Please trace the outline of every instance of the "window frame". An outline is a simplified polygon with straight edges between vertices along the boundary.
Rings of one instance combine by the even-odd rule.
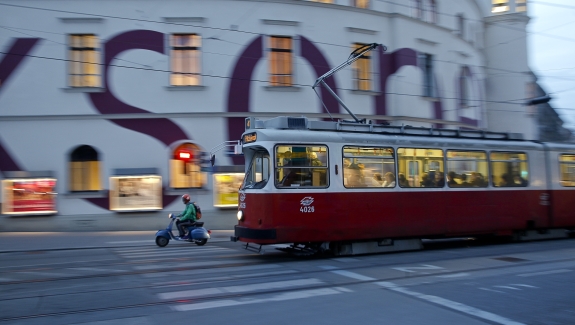
[[[267,49],[269,53],[268,55],[269,83],[270,87],[294,87],[294,39],[292,36],[280,35],[268,35],[268,45]],[[282,39],[289,40],[288,49],[274,44],[274,40],[279,40]],[[282,58],[283,56],[277,53],[287,53],[286,58]],[[283,81],[287,78],[287,82]]]
[[[373,62],[372,57],[369,52],[365,53],[354,62],[352,64],[352,70],[353,86],[354,90],[361,91],[373,91]],[[370,44],[354,42],[352,46],[352,52],[360,48]],[[365,79],[360,76],[366,75]],[[367,85],[364,90],[363,84]]]
[[[70,152],[69,159],[69,167],[68,171],[69,179],[69,190],[71,193],[92,192],[96,192],[102,190],[100,167],[99,153],[93,146],[87,145],[81,145],[76,147]],[[88,155],[86,150],[90,151]]]
[[[396,147],[396,157],[398,167],[400,162],[400,157],[399,153],[401,149],[425,150],[436,150],[440,151],[442,155],[441,160],[443,167],[439,169],[443,176],[443,186],[421,186],[421,183],[424,181],[421,179],[419,180],[420,186],[411,186],[408,188],[420,188],[429,189],[433,188],[437,189],[441,188],[445,188],[446,183],[445,178],[446,156],[446,149],[437,147],[428,147],[430,148],[422,147]],[[420,159],[412,160],[414,159],[410,159],[406,162],[417,162],[417,174],[419,178]],[[426,174],[425,166],[421,166],[421,170]],[[418,157],[424,157],[422,156],[415,156]],[[436,161],[435,159],[431,162]],[[410,174],[406,175],[409,177]],[[434,180],[429,180],[433,182]],[[435,179],[435,175],[434,178]]]
[[[170,36],[170,86],[175,87],[186,87],[201,86],[203,81],[202,74],[202,38],[200,34],[194,33],[172,33]],[[177,44],[177,37],[191,37],[191,46],[190,44],[179,46]],[[180,77],[181,82],[175,82],[176,77]],[[186,80],[191,80],[190,82],[186,82]],[[175,66],[178,64],[179,69]]]
[[[342,168],[342,180],[344,188],[349,189],[355,189],[359,188],[366,189],[366,188],[371,189],[375,188],[392,189],[398,187],[397,168],[397,159],[396,150],[394,147],[376,146],[347,145],[343,145],[341,154],[342,160],[341,164]],[[346,179],[346,169],[355,169],[353,168],[345,168],[345,159],[367,159],[380,160],[383,165],[385,160],[392,160],[393,162],[394,186],[390,187],[378,186],[367,186],[367,183],[365,181],[363,186],[354,186],[346,185],[345,181]],[[380,156],[372,155],[346,155],[345,148],[372,149],[380,149],[386,151],[392,150],[391,157]],[[384,181],[385,175],[382,170],[382,177]],[[357,162],[352,162],[353,165]],[[365,179],[365,175],[363,175],[364,180]]]
[[[369,9],[371,4],[371,1],[369,0],[352,0],[352,6],[357,7],[355,8]]]
[[[437,98],[437,94],[435,81],[434,76],[434,70],[435,70],[433,62],[434,62],[434,55],[427,53],[421,53],[418,55],[419,59],[419,65],[423,72],[422,93],[422,97],[433,98]]]
[[[102,84],[102,72],[100,52],[101,46],[100,40],[96,34],[90,33],[80,33],[76,34],[68,34],[68,42],[67,46],[69,62],[68,67],[68,86],[72,88],[100,88]],[[93,83],[85,81],[90,77],[94,77],[94,82]],[[95,44],[86,45],[87,42],[90,42],[89,37],[93,37],[92,42]],[[90,68],[93,68],[95,72],[91,73]],[[80,44],[76,44],[77,40]]]
[[[558,155],[559,171],[559,182],[560,186],[565,187],[575,187],[575,153],[561,153]],[[571,167],[574,169],[574,173],[571,173],[574,175],[574,179],[569,181],[565,180],[563,180],[563,176],[562,167],[564,165],[573,165],[567,167]],[[562,161],[560,158],[564,156],[570,156],[574,158],[574,160],[570,161]],[[569,182],[573,185],[564,185],[568,182]]]
[[[496,14],[502,13],[511,11],[510,10],[510,0],[492,0],[491,3],[491,13]],[[500,8],[502,9],[497,9]]]
[[[494,150],[489,152],[489,159],[490,179],[494,187],[502,188],[517,187],[531,187],[531,177],[529,157],[528,153],[524,151],[510,151]],[[520,178],[524,180],[525,184],[514,186],[516,185],[508,185],[504,186],[500,185],[496,185],[493,180],[495,169],[493,166],[494,163],[499,163],[503,162],[517,162],[520,164],[526,162],[527,179],[526,181],[521,174]],[[491,157],[495,153],[516,154],[525,156],[525,160],[496,160]],[[507,170],[504,174],[508,174]],[[510,177],[514,177],[513,175]],[[522,172],[523,170],[519,171]]]
[[[492,183],[489,179],[491,174],[490,171],[490,166],[489,155],[487,151],[481,150],[475,150],[453,149],[446,149],[445,153],[446,153],[445,157],[447,173],[443,174],[447,177],[451,171],[449,167],[449,161],[473,161],[478,163],[483,162],[486,164],[486,168],[485,175],[481,175],[484,177],[485,184],[481,186],[474,186],[471,182],[466,186],[462,186],[459,184],[456,186],[451,186],[447,180],[446,183],[449,188],[487,188]],[[484,160],[482,161],[477,159],[465,159],[461,158],[457,159],[449,159],[449,152],[459,152],[466,153],[464,152],[475,153],[484,153]]]
[[[277,143],[273,149],[272,165],[274,184],[276,188],[281,190],[286,189],[327,189],[330,185],[329,149],[328,144],[296,143]],[[320,148],[325,149],[325,153],[326,163],[321,165],[313,165],[313,161],[308,165],[291,165],[287,166],[283,165],[278,165],[279,159],[286,159],[283,157],[279,157],[277,149],[281,147],[289,147],[292,154],[293,154],[293,147],[306,147],[306,161],[312,161],[307,155],[317,151],[308,151],[309,148],[319,147]],[[296,185],[282,186],[282,184],[288,175],[283,175],[279,180],[280,170],[293,170],[300,169],[299,173],[305,169],[309,169],[311,173],[311,179],[312,185],[301,185],[303,184]],[[313,186],[313,174],[318,170],[325,170],[325,185]],[[293,155],[291,159],[294,159]]]

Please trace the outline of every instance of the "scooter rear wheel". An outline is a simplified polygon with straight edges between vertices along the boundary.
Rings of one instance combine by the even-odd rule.
[[[207,243],[207,239],[200,239],[202,240],[198,240],[194,243],[196,243],[196,245],[201,246],[205,245]]]
[[[158,236],[155,241],[158,246],[160,247],[164,247],[169,243],[169,239],[168,239],[164,237]]]

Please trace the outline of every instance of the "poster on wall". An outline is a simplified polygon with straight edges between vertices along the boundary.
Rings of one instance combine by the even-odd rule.
[[[246,173],[227,173],[225,174],[213,174],[213,187],[214,207],[238,207],[238,190],[242,183]]]
[[[162,210],[162,181],[161,176],[155,175],[148,175],[146,176],[114,176],[110,177],[110,210],[117,211],[131,211],[158,210]]]
[[[56,206],[56,200],[57,196],[56,189],[56,179],[48,178],[39,178],[37,179],[7,179],[2,181],[2,214],[11,215],[47,215],[57,213]]]

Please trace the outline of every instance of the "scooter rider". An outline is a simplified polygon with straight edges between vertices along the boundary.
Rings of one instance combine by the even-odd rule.
[[[185,210],[178,216],[179,220],[176,221],[176,225],[179,231],[180,237],[184,239],[189,239],[189,234],[184,238],[185,232],[185,227],[191,226],[191,225],[195,224],[196,220],[196,211],[194,205],[190,201],[190,197],[188,194],[184,194],[182,197],[183,202],[186,206]]]

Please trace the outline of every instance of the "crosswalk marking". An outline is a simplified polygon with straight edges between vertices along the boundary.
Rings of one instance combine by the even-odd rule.
[[[168,249],[158,248],[144,248],[134,249],[135,248],[116,249],[112,250],[124,258],[133,259],[142,258],[140,259],[148,258],[171,257],[181,256],[184,257],[193,254],[195,255],[204,254],[226,252],[232,250],[228,248],[218,247],[192,247],[188,246],[186,247],[181,247]]]
[[[186,311],[222,307],[226,307],[249,304],[268,302],[273,302],[307,298],[343,293],[344,292],[350,292],[350,289],[340,288],[335,288],[315,289],[298,291],[283,293],[268,298],[254,299],[230,300],[222,300],[205,302],[192,304],[187,304],[170,307],[176,311]]]
[[[233,286],[214,288],[198,289],[164,293],[158,294],[159,298],[164,300],[200,297],[225,293],[242,293],[261,290],[280,289],[301,286],[316,285],[323,284],[323,282],[314,278],[309,279],[291,280],[252,284],[237,286]]]

